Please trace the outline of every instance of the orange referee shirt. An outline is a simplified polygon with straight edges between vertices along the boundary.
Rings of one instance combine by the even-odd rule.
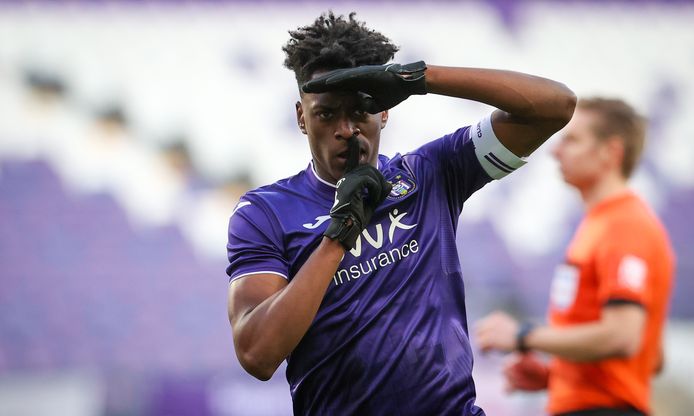
[[[552,282],[549,319],[552,326],[567,326],[599,320],[603,306],[609,303],[629,302],[641,305],[645,310],[647,317],[640,348],[636,354],[628,358],[618,358],[586,363],[578,363],[559,358],[552,359],[550,370],[548,411],[553,414],[592,408],[635,408],[645,413],[650,411],[650,381],[660,359],[663,327],[666,319],[673,280],[674,256],[666,231],[660,221],[641,199],[630,191],[603,201],[590,210],[578,228],[568,249],[566,263],[558,267]]]

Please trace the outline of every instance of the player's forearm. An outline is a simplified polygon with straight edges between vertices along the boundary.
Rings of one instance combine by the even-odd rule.
[[[573,114],[576,99],[574,93],[562,83],[544,78],[513,71],[488,69],[428,66],[426,73],[427,92],[473,100],[488,104],[515,116],[533,119],[542,119],[568,122]]]
[[[295,348],[307,331],[314,319],[328,287],[344,254],[344,250],[338,242],[325,238],[287,286],[264,301],[239,320],[234,334],[237,353],[244,368],[259,379],[268,380],[281,363]]]
[[[492,121],[496,135],[509,150],[518,156],[527,156],[539,147],[549,137],[567,124],[571,118],[576,104],[576,97],[572,91],[563,84],[544,78],[516,72],[502,70],[429,66],[426,72],[426,86],[428,92],[438,94],[473,100],[491,105],[501,110],[495,112]]]
[[[607,358],[626,357],[634,352],[630,346],[632,344],[625,335],[600,322],[596,322],[557,328],[559,327],[544,326],[535,328],[526,338],[525,343],[529,349],[541,351],[572,361],[594,361]]]

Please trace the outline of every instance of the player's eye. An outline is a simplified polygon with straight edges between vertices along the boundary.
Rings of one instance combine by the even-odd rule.
[[[333,117],[333,113],[329,111],[321,111],[316,113],[317,117],[322,120],[328,120]]]
[[[358,119],[362,120],[367,118],[368,117],[368,113],[364,110],[358,109],[353,112],[355,118]]]

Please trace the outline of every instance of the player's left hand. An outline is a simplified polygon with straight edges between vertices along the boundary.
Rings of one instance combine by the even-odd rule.
[[[333,70],[303,84],[302,89],[305,93],[320,93],[338,90],[360,92],[364,93],[360,97],[362,109],[372,114],[381,112],[393,107],[406,99],[411,95],[422,95],[427,94],[425,76],[426,65],[424,61],[420,61],[403,65],[398,64],[376,65],[370,65],[351,68]]]
[[[518,346],[517,341],[517,334],[520,327],[518,322],[509,315],[503,312],[496,311],[480,320],[475,327],[475,333],[478,345],[483,352],[488,352],[494,350],[508,352],[516,350]]]

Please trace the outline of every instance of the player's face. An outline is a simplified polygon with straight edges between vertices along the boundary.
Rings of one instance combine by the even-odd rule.
[[[304,93],[301,100],[296,107],[298,124],[303,133],[307,135],[315,167],[320,177],[335,184],[343,175],[347,158],[347,139],[357,132],[361,151],[360,158],[360,163],[368,163],[377,167],[377,161],[381,130],[385,127],[388,116],[387,111],[373,115],[360,109],[358,95],[352,92],[326,92],[328,93],[312,94]],[[317,72],[314,77],[321,73]]]
[[[610,156],[606,145],[596,137],[593,128],[597,115],[590,111],[577,109],[568,125],[561,131],[561,140],[553,149],[553,154],[560,164],[560,169],[564,179],[567,183],[579,189],[588,189],[598,181],[608,170],[610,163]]]

